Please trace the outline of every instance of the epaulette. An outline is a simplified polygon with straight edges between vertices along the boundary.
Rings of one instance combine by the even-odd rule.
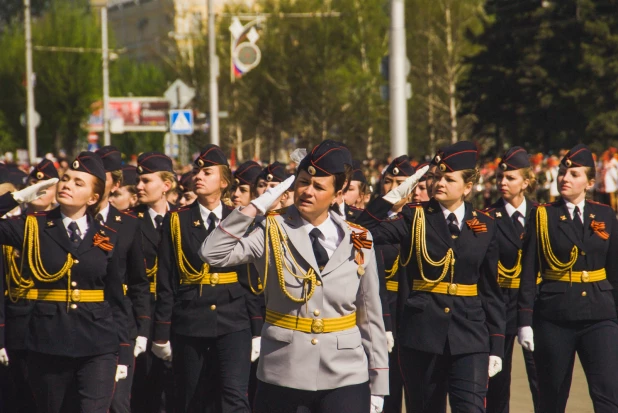
[[[126,209],[128,210],[118,211],[121,213],[128,216],[135,218],[137,218],[136,213],[131,209]]]
[[[172,209],[170,209],[169,213],[178,212],[183,212],[189,210],[189,206],[183,206],[181,207],[176,207]]]
[[[115,233],[117,232],[116,230],[104,224],[101,224],[101,229],[109,230]],[[105,235],[104,233],[101,235]]]
[[[537,202],[531,201],[531,206],[534,207],[538,207],[540,204]]]
[[[586,200],[586,202],[588,202],[592,204],[611,208],[609,205],[602,203],[591,200]]]
[[[541,203],[536,206],[538,207],[546,207],[553,206],[557,203],[553,202],[555,203]]]
[[[488,207],[480,211],[486,214],[488,214],[495,210],[497,208]]]
[[[364,210],[364,209],[353,206],[348,205],[348,206],[351,210],[355,210],[361,212],[365,211]]]
[[[419,202],[415,203],[408,203],[405,205],[411,208],[415,208],[424,207],[423,202]]]
[[[35,212],[32,212],[27,214],[27,216],[45,216],[51,211],[39,211]],[[14,218],[18,218],[22,216],[19,215]]]
[[[473,211],[473,216],[475,211],[480,213],[484,215],[493,220],[494,220],[494,217],[493,217],[488,213],[481,210],[476,209],[474,210]]]
[[[349,226],[364,232],[366,232],[369,230],[357,224],[349,221],[345,221]]]
[[[266,214],[266,216],[272,216],[281,215],[287,212],[288,207],[283,207],[285,208],[275,209],[277,210],[268,211]]]

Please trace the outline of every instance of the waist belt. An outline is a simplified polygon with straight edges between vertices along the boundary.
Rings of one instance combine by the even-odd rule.
[[[413,291],[424,291],[439,294],[443,294],[455,296],[478,296],[477,285],[467,285],[443,282],[437,283],[431,283],[420,280],[413,280]]]
[[[498,279],[498,283],[501,288],[518,289],[520,286],[520,278],[504,278],[499,276]],[[537,277],[536,282],[537,286],[542,281],[542,277]]]
[[[398,281],[387,281],[386,284],[386,288],[388,291],[397,292],[398,290]]]
[[[266,322],[276,326],[292,330],[316,334],[336,332],[347,330],[356,326],[356,313],[336,318],[315,319],[298,317],[280,313],[267,309],[266,312]]]
[[[155,294],[156,292],[156,283],[154,282],[150,282],[149,285],[150,293]]]
[[[596,282],[601,281],[606,279],[606,273],[605,269],[598,269],[600,270],[588,271],[565,271],[545,270],[543,273],[543,279],[548,280],[565,282],[580,283]]]
[[[104,290],[85,290],[75,289],[70,291],[55,289],[19,289],[10,291],[12,296],[18,298],[42,301],[59,302],[89,302],[91,303],[104,301]]]
[[[228,272],[226,273],[208,273],[204,275],[201,279],[194,281],[189,280],[185,279],[181,279],[180,283],[182,284],[209,285],[214,286],[220,284],[230,284],[238,282],[238,276],[236,272]]]

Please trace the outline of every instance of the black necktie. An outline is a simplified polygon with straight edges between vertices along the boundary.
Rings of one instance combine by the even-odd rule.
[[[104,225],[105,223],[105,222],[102,215],[99,212],[95,217],[96,220],[99,224]]]
[[[212,212],[211,212],[208,217],[209,224],[207,229],[207,233],[208,235],[212,233],[213,230],[214,232],[215,227],[216,215]]]
[[[578,206],[576,206],[574,210],[573,217],[573,222],[577,236],[581,239],[583,239],[584,231],[584,226],[581,217],[580,211]]]
[[[322,245],[319,241],[319,236],[323,233],[317,228],[315,228],[310,231],[310,237],[315,257],[320,271],[322,271],[326,265],[329,259],[326,249]]]
[[[76,222],[72,221],[68,226],[68,228],[71,232],[70,237],[70,241],[77,247],[81,243],[82,239],[80,235],[80,231],[78,226]]]
[[[515,211],[511,216],[517,235],[521,238],[524,232],[524,227],[521,222],[519,218],[523,216],[522,215],[519,211]]]
[[[448,224],[448,228],[452,238],[455,239],[459,237],[460,233],[460,229],[458,225],[456,224],[457,220],[457,219],[454,213],[450,213],[447,219],[448,219],[449,223]]]
[[[160,231],[162,227],[162,223],[164,218],[162,215],[156,215],[154,219],[156,223],[156,228],[159,232]]]

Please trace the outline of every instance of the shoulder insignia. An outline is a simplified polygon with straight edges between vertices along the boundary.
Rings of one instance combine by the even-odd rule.
[[[195,227],[200,227],[201,223],[199,219],[195,221],[194,220],[193,225]]]
[[[55,225],[54,221],[49,220],[49,221],[46,222],[46,226],[50,228],[55,226]]]
[[[502,217],[502,213],[498,211],[498,212],[495,213],[496,218],[500,218]]]
[[[591,214],[588,216],[592,219],[596,218],[595,217],[595,214]]]
[[[475,216],[478,216],[474,214],[474,212],[478,212],[482,214],[482,215],[487,217],[493,220],[494,219],[490,214],[485,212],[481,210],[475,210],[477,211],[473,211],[473,216],[477,217]],[[499,213],[496,213],[496,217],[498,214]]]
[[[472,214],[475,218],[477,215],[477,211],[472,211]]]
[[[567,219],[566,215],[561,215],[560,218],[561,221],[566,221]]]
[[[275,209],[277,210],[268,211],[266,215],[269,216],[281,215],[287,212],[287,207],[283,207],[285,208]]]
[[[586,202],[592,204],[606,207],[610,207],[609,205],[602,203],[591,200],[586,200]]]
[[[406,205],[411,208],[416,208],[424,206],[422,204],[422,203],[417,202],[415,203],[407,203]]]
[[[120,211],[119,211],[120,213],[130,217],[133,218],[137,218],[135,211],[134,211],[130,209],[126,209],[128,210]]]
[[[117,222],[121,222],[122,220],[121,216],[119,215],[117,215],[114,218],[116,223]]]
[[[531,201],[532,208],[533,207],[538,207],[540,204],[537,202],[535,202]]]
[[[360,212],[364,211],[364,209],[353,206],[348,205],[348,207],[352,210],[354,210]]]
[[[369,230],[365,228],[360,225],[357,224],[349,221],[344,221],[351,227],[357,229],[364,232],[365,232]]]
[[[183,206],[185,207],[177,207],[170,209],[170,212],[183,212],[189,210],[189,207],[187,206]]]
[[[101,224],[101,228],[100,231],[102,235],[105,235],[105,232],[104,234],[103,229],[109,230],[113,232],[117,232],[116,230],[108,226],[103,224],[102,226]]]
[[[137,218],[144,218],[144,213],[142,212],[138,212],[137,216],[139,217]]]

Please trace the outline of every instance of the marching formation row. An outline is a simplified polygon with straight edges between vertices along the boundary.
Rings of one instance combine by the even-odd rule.
[[[245,412],[268,413],[401,413],[404,402],[407,413],[445,413],[448,394],[451,412],[509,412],[512,355],[516,338],[522,346],[535,412],[565,412],[576,352],[583,363],[595,412],[618,412],[618,324],[616,311],[618,280],[618,225],[613,208],[585,199],[595,182],[595,162],[587,147],[578,144],[561,159],[557,178],[558,200],[546,205],[531,201],[536,179],[526,150],[514,146],[501,157],[495,180],[501,198],[485,210],[475,210],[467,200],[479,178],[477,148],[464,140],[437,152],[429,164],[414,165],[406,155],[394,159],[381,175],[378,195],[363,208],[369,182],[344,144],[326,139],[300,158],[294,175],[277,162],[264,168],[249,160],[232,172],[225,155],[217,145],[207,145],[195,160],[193,170],[177,180],[170,158],[156,151],[141,154],[135,167],[122,166],[120,151],[110,146],[80,154],[61,177],[51,161],[44,160],[31,171],[26,188],[0,195],[0,242],[4,256],[0,310],[1,407],[12,413],[160,413]],[[177,188],[183,193],[183,207],[170,206],[166,195]]]

